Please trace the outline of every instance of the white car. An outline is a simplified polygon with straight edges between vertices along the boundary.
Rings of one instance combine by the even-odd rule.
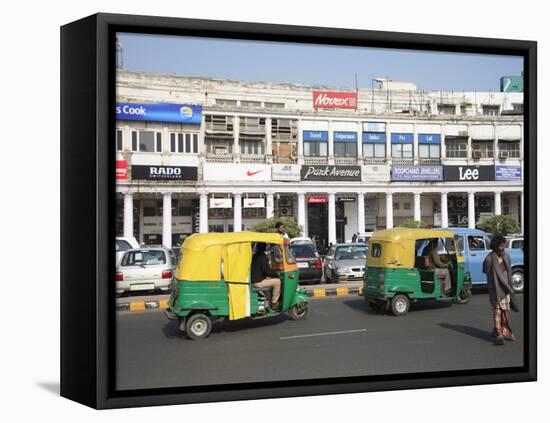
[[[134,237],[116,237],[116,262],[115,264],[117,267],[124,254],[124,252],[130,249],[136,249],[141,247]]]
[[[289,240],[291,245],[297,243],[313,243],[310,237],[296,237]]]
[[[367,233],[362,233],[357,235],[355,242],[359,243],[363,243],[368,244],[369,239],[372,237],[373,233],[374,232],[365,232]]]
[[[171,254],[166,248],[139,248],[125,251],[121,261],[118,265],[116,271],[116,293],[119,295],[126,292],[145,291],[150,291],[159,290],[166,293],[170,290],[173,277],[173,268]]]

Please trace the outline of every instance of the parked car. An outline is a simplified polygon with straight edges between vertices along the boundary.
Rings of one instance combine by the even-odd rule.
[[[313,242],[311,238],[307,237],[297,237],[290,239],[290,245],[297,243],[304,243],[313,244]]]
[[[135,248],[140,248],[140,245],[134,237],[116,237],[116,265],[118,265],[123,256],[125,251]]]
[[[319,254],[314,244],[310,241],[309,243],[300,241],[301,242],[295,242],[290,244],[290,249],[294,256],[298,267],[299,275],[299,283],[310,282],[319,283],[322,278],[322,262]]]
[[[344,281],[358,281],[363,280],[368,249],[368,244],[357,243],[340,243],[333,246],[329,249],[325,258],[325,278],[328,283]]]
[[[171,252],[165,248],[139,248],[127,250],[124,254],[121,261],[118,265],[116,271],[116,293],[119,295],[126,292],[145,291],[152,291],[159,290],[167,293],[170,289],[173,276],[173,266]]]
[[[523,235],[517,235],[513,234],[515,235],[510,235],[506,237],[506,246],[507,248],[518,249],[523,249],[524,243],[524,239]]]
[[[465,267],[465,271],[469,272],[473,286],[487,284],[486,276],[482,271],[483,262],[485,258],[491,251],[490,242],[492,235],[481,230],[466,228],[447,228],[455,233],[457,247],[464,256]],[[512,283],[513,287],[516,292],[522,292],[524,288],[524,257],[523,250],[519,248],[507,248],[506,251],[509,255],[511,259],[512,269]]]
[[[356,241],[354,242],[368,244],[369,239],[372,237],[373,233],[374,232],[365,232],[367,233],[362,233],[358,235],[357,234]]]

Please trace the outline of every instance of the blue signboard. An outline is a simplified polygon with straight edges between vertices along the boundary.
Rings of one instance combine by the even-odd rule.
[[[495,180],[522,180],[522,172],[520,166],[513,166],[495,165]]]
[[[385,143],[386,141],[386,135],[385,133],[373,132],[363,132],[362,137],[362,141],[368,143]]]
[[[198,105],[192,105],[165,103],[154,104],[144,103],[128,103],[116,102],[116,118],[120,120],[154,121],[159,122],[168,122],[188,124],[201,125],[202,106]]]
[[[328,131],[303,131],[303,141],[328,141]]]
[[[440,144],[441,142],[441,135],[439,134],[418,134],[418,142],[424,144]]]
[[[443,181],[443,166],[439,165],[394,165],[391,169],[391,177],[392,181],[402,181],[406,182],[413,181]]]
[[[355,132],[334,132],[333,134],[333,138],[335,142],[357,142],[357,133]]]
[[[394,143],[413,143],[413,134],[409,133],[392,133],[391,136],[391,142]]]

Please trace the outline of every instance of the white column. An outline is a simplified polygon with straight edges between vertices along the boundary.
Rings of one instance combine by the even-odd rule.
[[[134,224],[133,223],[133,198],[132,194],[124,194],[124,213],[123,230],[123,234],[126,238],[134,236],[133,229]]]
[[[200,220],[199,229],[200,233],[207,233],[208,231],[208,196],[206,192],[201,192],[200,195]]]
[[[297,139],[298,147],[297,145],[298,164],[303,164],[304,160],[303,143],[303,132],[302,121],[300,118],[297,123],[297,128],[298,134]]]
[[[413,217],[415,221],[420,222],[421,220],[421,193],[414,193],[414,217]]]
[[[391,192],[387,192],[386,195],[386,228],[389,229],[393,228],[393,193]]]
[[[390,165],[392,164],[392,146],[391,137],[390,126],[389,122],[385,123],[386,132],[385,130],[386,138],[386,156],[387,164]]]
[[[496,123],[494,123],[494,141],[493,156],[495,160],[499,160],[499,152],[498,143],[499,139],[498,132],[498,127]]]
[[[358,162],[359,164],[363,164],[363,158],[362,137],[362,123],[358,121],[357,126],[357,154]],[[361,233],[364,230],[360,230]]]
[[[472,159],[472,144],[471,129],[471,125],[472,124],[468,123],[468,129],[467,148],[467,159]]]
[[[240,125],[240,119],[238,116],[234,116],[233,119],[233,157],[237,158],[237,162],[240,162],[240,149],[239,145]]]
[[[415,164],[419,164],[419,146],[418,137],[417,126],[415,122],[413,125],[413,160]]]
[[[269,163],[273,162],[272,161],[273,154],[272,147],[272,119],[270,118],[266,118],[265,122],[265,126],[266,146],[265,155],[270,159]]]
[[[332,123],[329,119],[328,124],[328,164],[334,164],[334,139],[333,134]]]
[[[365,209],[364,200],[365,196],[364,193],[358,193],[357,196],[357,205],[358,227],[358,232],[362,234],[365,230]]]
[[[446,157],[446,146],[445,142],[446,136],[446,125],[442,123],[440,133],[441,133],[440,140],[441,140],[440,149],[440,155],[441,159],[445,159]]]
[[[336,221],[335,198],[335,193],[329,193],[328,214],[328,239],[329,243],[336,244]]]
[[[163,232],[162,241],[163,246],[167,248],[171,248],[172,244],[172,198],[171,193],[165,193],[163,196],[163,227],[162,234]]]
[[[525,192],[521,191],[520,196],[520,205],[519,216],[521,229],[521,233],[524,234],[524,224],[525,220],[524,215],[525,217],[524,204],[524,193]]]
[[[266,195],[266,219],[269,219],[273,217],[274,213],[274,197],[272,192],[268,192]]]
[[[475,229],[475,193],[473,192],[468,192],[468,227],[473,229],[474,227]]]
[[[298,196],[298,219],[297,223],[301,228],[305,235],[305,223],[306,219],[305,218],[306,214],[305,203],[305,194],[303,193],[299,193]]]
[[[206,147],[205,140],[206,128],[205,115],[206,114],[202,113],[201,124],[199,131],[198,150],[199,155],[206,155]]]
[[[242,197],[241,193],[235,193],[233,194],[234,206],[234,232],[238,232],[242,231]]]
[[[442,193],[441,191],[441,208],[440,206],[441,212],[441,228],[445,228],[449,227],[448,220],[448,205],[447,192],[443,191]]]
[[[496,216],[502,214],[501,203],[501,193],[500,191],[496,191],[494,194],[494,213]]]

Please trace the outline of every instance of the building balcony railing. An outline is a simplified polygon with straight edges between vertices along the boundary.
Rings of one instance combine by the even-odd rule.
[[[327,157],[304,157],[304,164],[309,165],[323,165],[328,163],[328,161]]]
[[[387,162],[385,158],[364,158],[363,161],[365,165],[383,165],[387,164]]]
[[[414,164],[414,160],[412,158],[408,159],[398,158],[393,158],[392,160],[392,164],[395,165],[412,165]]]
[[[244,163],[266,163],[266,156],[264,155],[241,155],[241,162]]]
[[[438,165],[441,164],[441,159],[439,158],[420,158],[419,160],[419,164],[423,165],[430,164]]]
[[[207,154],[206,157],[206,162],[223,163],[231,163],[235,160],[234,159],[232,154]]]
[[[335,157],[334,160],[334,164],[337,165],[357,165],[357,158],[352,158],[348,157],[344,158],[340,157]]]

